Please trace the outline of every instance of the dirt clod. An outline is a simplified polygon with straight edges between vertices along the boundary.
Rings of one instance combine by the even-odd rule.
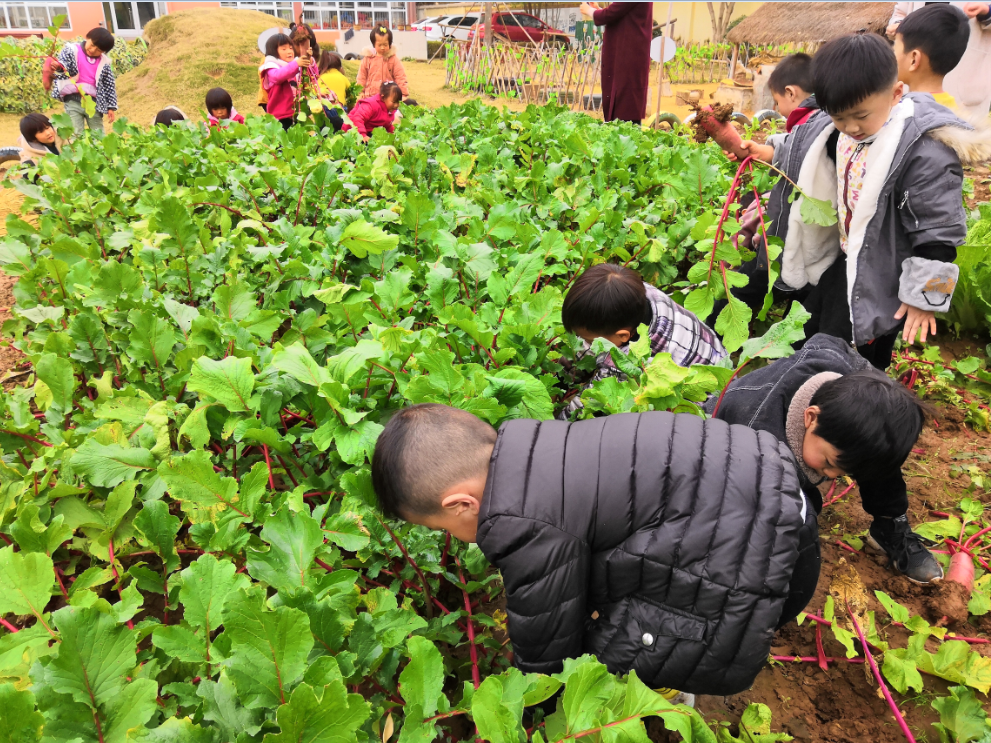
[[[942,580],[927,596],[925,604],[929,621],[939,623],[945,615],[946,621],[942,624],[951,625],[966,622],[968,617],[968,607],[969,596],[965,587],[957,582]]]

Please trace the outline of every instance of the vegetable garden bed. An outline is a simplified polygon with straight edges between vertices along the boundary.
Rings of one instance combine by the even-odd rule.
[[[352,137],[322,138],[258,118],[223,132],[179,128],[146,132],[119,122],[101,143],[81,143],[42,165],[51,182],[16,181],[37,224],[10,214],[0,246],[0,265],[18,280],[13,316],[2,328],[36,372],[0,398],[0,618],[0,741],[94,741],[397,741],[645,739],[644,717],[654,738],[717,739],[698,712],[673,706],[634,677],[617,680],[590,658],[570,662],[558,677],[525,676],[511,669],[499,579],[477,550],[418,527],[382,522],[375,512],[367,461],[384,419],[404,404],[429,401],[457,405],[495,424],[512,417],[548,418],[577,385],[563,366],[577,348],[559,324],[562,293],[583,267],[604,259],[630,264],[704,314],[736,279],[735,223],[722,203],[735,171],[714,145],[698,146],[674,134],[600,122],[550,106],[512,114],[474,103],[432,111],[412,110],[393,138],[378,130],[367,147]],[[715,721],[726,710],[734,728],[716,727],[721,740],[769,741],[771,705],[775,722],[810,740],[897,740],[901,734],[859,664],[822,659],[864,654],[837,607],[820,655],[812,619],[779,635],[779,654],[814,657],[817,662],[771,666],[748,694],[698,704]],[[955,736],[957,720],[982,725],[971,690],[987,693],[986,645],[927,638],[924,650],[895,626],[889,652],[875,654],[899,700],[927,672],[925,689],[969,711],[941,718]],[[622,362],[630,381],[607,380],[585,395],[586,414],[653,409],[697,410],[692,402],[723,386],[733,370],[679,367],[636,346]],[[864,626],[868,641],[878,647],[888,617],[919,631],[936,623],[925,593],[852,551],[865,525],[849,493],[824,514],[825,581],[811,607],[830,620],[824,592],[841,557],[895,601]],[[947,411],[941,434],[927,433],[912,464],[934,471],[964,449],[963,408],[978,426],[986,393],[984,361],[960,359],[952,366],[929,356],[905,363],[917,372],[909,381],[964,407]],[[759,320],[733,301],[713,321],[740,362],[786,354],[804,319],[796,308],[772,308]],[[913,487],[913,515],[943,524],[929,529],[977,541],[987,497],[979,471],[962,471],[937,491]],[[967,637],[987,631],[982,603],[951,628]],[[926,700],[909,722],[921,728],[938,717]],[[831,708],[823,678],[850,686]],[[564,694],[548,716],[537,706],[564,685]],[[736,183],[765,190],[769,176],[759,172]],[[974,601],[986,600],[987,578],[979,567]],[[937,649],[950,646],[962,670]],[[950,397],[965,386],[969,404]],[[962,686],[948,697],[944,678]]]

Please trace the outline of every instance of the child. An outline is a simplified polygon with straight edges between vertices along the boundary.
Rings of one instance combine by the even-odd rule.
[[[664,352],[671,353],[674,363],[686,367],[698,364],[712,365],[726,357],[727,353],[717,335],[693,314],[675,303],[665,294],[643,281],[637,273],[624,267],[603,263],[589,268],[577,278],[565,297],[562,309],[562,321],[566,330],[581,337],[586,345],[579,358],[589,353],[591,343],[597,338],[605,338],[626,355],[629,351],[629,343],[638,339],[637,328],[641,323],[647,326],[651,344],[651,356]],[[611,376],[622,377],[609,352],[599,354],[593,382]],[[562,413],[567,416],[581,408],[580,396],[573,399]]]
[[[805,506],[790,452],[770,434],[690,415],[655,412],[616,415],[578,422],[510,420],[497,431],[468,412],[436,404],[419,404],[394,414],[377,441],[372,464],[372,482],[383,512],[476,543],[503,575],[515,664],[522,672],[559,673],[564,660],[592,652],[615,674],[634,670],[645,684],[697,693],[729,695],[747,689],[766,661],[775,629],[797,616],[814,593],[818,577],[818,538],[814,512]]]
[[[823,46],[814,59],[813,85],[818,103],[830,118],[813,118],[797,130],[803,133],[800,149],[791,148],[802,164],[791,172],[804,194],[837,204],[838,223],[825,226],[803,221],[801,208],[791,208],[781,263],[781,279],[791,287],[812,286],[804,305],[812,316],[805,328],[809,336],[821,331],[849,341],[877,368],[886,369],[899,331],[906,342],[925,341],[935,330],[935,312],[948,310],[959,270],[952,260],[966,237],[966,215],[962,204],[962,160],[986,158],[991,150],[986,132],[977,132],[927,95],[902,96],[904,85],[898,81],[895,54],[880,36],[868,34],[841,37]]]
[[[944,76],[956,67],[967,49],[970,33],[969,21],[960,9],[948,4],[932,4],[914,12],[898,25],[894,43],[894,50],[898,68],[898,79],[909,86],[911,92],[931,94],[936,102],[951,109],[957,106],[952,95],[943,91]]]
[[[868,544],[874,551],[888,555],[893,566],[915,583],[924,584],[943,578],[943,569],[923,545],[923,539],[911,531],[907,518],[908,498],[901,467],[919,436],[924,420],[924,408],[918,399],[905,388],[874,369],[843,340],[822,334],[812,336],[794,356],[780,359],[731,383],[714,413],[718,419],[769,432],[788,444],[798,463],[802,489],[817,513],[823,506],[818,484],[848,473],[858,482],[864,510],[873,517]],[[715,396],[705,406],[710,415],[716,407]]]
[[[388,133],[393,133],[395,116],[400,103],[402,94],[398,84],[391,82],[385,82],[381,84],[379,95],[361,99],[349,113],[350,123],[344,123],[342,131],[346,132],[352,128],[357,129],[365,141],[369,139],[373,128],[384,127]]]
[[[403,98],[409,95],[407,77],[403,66],[393,46],[393,32],[384,26],[378,26],[371,31],[370,38],[373,48],[363,49],[363,57],[357,77],[357,84],[363,86],[364,91],[363,95],[374,96],[383,82],[389,81],[398,84]]]
[[[181,110],[174,106],[169,106],[157,113],[152,123],[152,127],[160,124],[169,127],[175,123],[188,120]]]
[[[347,90],[349,83],[347,77],[343,74],[341,56],[333,52],[323,50],[319,65],[319,84],[322,92],[326,95],[332,94],[337,103],[342,107],[346,106]]]
[[[224,88],[214,88],[208,91],[205,101],[209,116],[209,126],[220,128],[221,124],[226,127],[229,122],[244,124],[245,120],[243,116],[237,112],[233,105],[231,95]]]
[[[312,60],[308,58],[296,59],[295,49],[289,37],[283,34],[275,34],[266,42],[266,59],[259,68],[261,88],[265,102],[266,111],[280,121],[284,129],[288,129],[294,122],[295,104],[298,87],[299,70],[308,68]]]
[[[779,113],[786,117],[785,134],[771,135],[764,146],[748,140],[741,144],[753,156],[797,177],[797,167],[790,164],[792,144],[796,137],[795,130],[814,116],[826,117],[819,109],[812,91],[812,58],[802,52],[786,57],[774,70],[767,81]],[[763,236],[759,234],[760,218],[754,203],[740,216],[741,230],[736,237],[737,243],[756,252],[756,257],[742,265],[737,271],[749,277],[748,285],[733,289],[734,295],[743,301],[756,312],[762,307],[768,290],[768,274],[769,260]],[[790,203],[791,184],[782,177],[773,187],[763,211],[768,236],[783,238],[786,233]],[[785,291],[784,287],[775,286],[775,299],[785,301],[796,297],[795,293]],[[738,159],[731,153],[725,153],[732,162]]]
[[[32,113],[22,118],[19,125],[21,136],[17,144],[21,148],[20,157],[20,164],[27,166],[33,166],[38,164],[42,158],[52,154],[60,155],[55,130],[50,121],[45,115],[38,113]]]
[[[65,110],[69,115],[76,135],[82,135],[87,127],[97,135],[103,135],[103,115],[113,124],[116,116],[117,98],[115,79],[108,53],[112,50],[115,44],[114,36],[106,29],[98,27],[89,31],[83,44],[65,44],[58,58],[59,69],[55,71],[50,97],[64,102]],[[84,93],[95,100],[95,114],[89,117],[84,110],[80,93]]]

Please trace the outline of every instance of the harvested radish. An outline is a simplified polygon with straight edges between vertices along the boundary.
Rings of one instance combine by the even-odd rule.
[[[726,104],[716,104],[712,106],[694,106],[697,116],[690,122],[695,131],[695,141],[702,143],[711,138],[725,151],[733,153],[742,162],[750,153],[742,147],[742,139],[739,133],[730,121],[733,113],[733,106]]]
[[[975,567],[971,556],[963,552],[958,551],[950,558],[950,565],[945,578],[948,581],[957,583],[963,586],[967,592],[968,600],[972,591],[975,577]]]

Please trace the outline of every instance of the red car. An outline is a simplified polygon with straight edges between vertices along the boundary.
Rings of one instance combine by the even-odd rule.
[[[539,43],[543,41],[549,44],[570,45],[570,40],[566,33],[550,26],[540,19],[530,14],[519,12],[501,12],[493,14],[492,29],[494,34],[518,43],[525,42]],[[476,31],[480,38],[484,38],[485,32],[484,23],[480,22],[469,32],[469,39],[474,38]]]

